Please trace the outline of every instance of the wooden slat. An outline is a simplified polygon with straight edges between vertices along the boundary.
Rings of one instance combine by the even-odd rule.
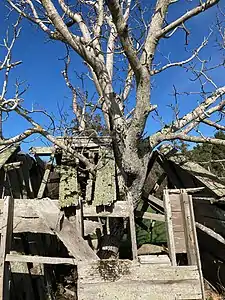
[[[101,217],[129,217],[129,212],[130,206],[128,202],[126,201],[118,201],[116,202],[110,206],[99,207],[95,207],[91,205],[88,206],[88,205],[83,206],[83,211],[84,217],[98,216]],[[101,209],[103,208],[104,210]]]
[[[160,199],[159,199],[156,197],[150,194],[148,197],[148,199],[149,201],[154,203],[155,204],[159,206],[163,209],[164,207],[163,201]]]
[[[45,171],[41,182],[40,187],[38,191],[37,198],[39,199],[43,198],[44,193],[46,188],[49,177],[53,163],[54,159],[54,152],[51,153],[53,154],[51,154],[49,162],[47,163],[45,167]]]
[[[198,242],[196,226],[195,217],[194,213],[193,202],[192,197],[190,197],[189,201],[190,213],[191,217],[191,221],[193,228],[193,238],[195,246],[196,253],[196,257],[197,263],[200,279],[201,289],[202,295],[202,299],[205,300],[205,293],[204,280],[202,270],[201,260],[200,255]]]
[[[136,234],[136,230],[134,216],[134,210],[131,200],[130,202],[130,211],[129,211],[130,213],[129,218],[130,230],[131,242],[132,250],[132,254],[133,260],[136,260],[137,258],[137,249]]]
[[[161,214],[157,214],[148,212],[135,211],[135,217],[146,219],[158,221],[163,222],[165,222],[165,215]]]
[[[174,267],[157,264],[142,264],[129,261],[125,261],[119,260],[111,261],[100,261],[97,263],[83,264],[78,264],[78,300],[90,300],[97,299],[114,300],[118,299],[123,300],[134,300],[138,299],[147,300],[151,299],[162,300],[166,299],[173,300],[178,296],[189,296],[189,299],[202,299],[197,268],[193,266]]]
[[[141,264],[156,264],[171,265],[169,257],[167,255],[163,255],[162,254],[158,255],[142,255],[138,256],[138,259]]]
[[[112,150],[106,148],[102,148],[100,149],[99,150],[99,160],[97,166],[97,170],[95,183],[95,187],[93,203],[92,204],[93,206],[108,205],[112,204],[116,199],[116,183],[115,172],[116,170],[115,161]]]
[[[39,256],[26,255],[12,254],[7,254],[6,257],[5,261],[10,262],[30,263],[45,264],[51,264],[55,265],[62,264],[76,265],[77,263],[77,261],[75,259],[71,258],[51,257]]]
[[[55,147],[32,147],[29,149],[30,153],[41,156],[49,156],[55,151]]]
[[[61,142],[63,142],[67,145],[70,144],[74,147],[72,148],[83,148],[88,149],[93,148],[97,148],[97,149],[102,146],[103,147],[107,145],[108,146],[112,145],[111,144],[111,138],[107,136],[104,136],[100,137],[77,137],[73,138],[65,137],[67,138],[60,137],[56,138]]]
[[[60,176],[59,193],[59,197],[60,207],[62,207],[77,206],[79,201],[79,192],[77,178],[77,167],[74,165],[67,165],[67,158],[65,153],[63,156],[63,164],[61,165]]]
[[[11,245],[12,241],[13,225],[13,216],[14,204],[14,200],[13,198],[8,196],[4,200],[3,214],[2,227],[1,237],[0,258],[0,286],[1,290],[0,299],[3,300],[9,300],[10,296],[9,286],[10,274],[9,265],[5,261],[6,254],[10,252]]]
[[[74,257],[75,259],[80,260],[94,260],[98,259],[97,255],[96,255],[85,241],[74,225],[68,221],[66,217],[62,215],[60,211],[54,203],[50,200],[41,200],[37,201],[36,212],[39,216],[44,222],[58,237],[64,244],[68,250]]]
[[[183,215],[184,227],[185,239],[186,247],[188,262],[189,265],[196,265],[197,263],[196,250],[196,246],[194,240],[194,235],[193,231],[196,229],[192,227],[194,226],[195,227],[196,226],[192,224],[191,214],[189,202],[190,202],[190,196],[185,192],[184,192],[180,195],[181,199],[181,206]]]
[[[172,217],[171,206],[169,194],[167,190],[164,190],[163,199],[164,197],[164,205],[166,225],[166,229],[168,245],[169,253],[172,265],[175,266],[176,266],[176,252],[174,234],[173,230]]]

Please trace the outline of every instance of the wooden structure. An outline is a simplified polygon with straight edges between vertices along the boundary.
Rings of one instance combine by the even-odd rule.
[[[1,290],[2,299],[8,300],[10,289],[10,263],[16,263],[69,264],[78,266],[78,299],[100,299],[104,296],[105,299],[136,299],[163,299],[169,290],[169,299],[199,299],[203,299],[202,281],[202,277],[197,248],[197,242],[195,232],[195,226],[186,236],[186,251],[190,259],[187,266],[177,266],[175,255],[174,246],[175,241],[173,228],[170,228],[169,221],[167,229],[170,258],[166,264],[164,261],[157,260],[157,256],[152,256],[152,260],[144,264],[139,261],[133,246],[133,261],[125,260],[100,260],[83,239],[76,227],[59,211],[59,201],[47,199],[37,200],[15,200],[9,196],[4,199],[0,201],[3,212],[1,220],[2,224],[1,243],[1,259],[2,263]],[[12,235],[18,231],[16,224],[22,218],[26,211],[26,216],[20,228],[20,231],[38,232],[56,234],[69,251],[71,258],[38,256],[15,254],[11,254]],[[118,203],[115,209],[111,214],[114,217],[127,217],[130,210],[126,205]],[[166,218],[171,219],[169,213],[171,210],[170,204],[171,202],[165,193]],[[84,216],[97,215],[94,211],[90,209],[84,209]],[[36,224],[36,228],[27,226],[32,218],[39,220]],[[188,229],[184,219],[182,230]],[[193,213],[190,212],[192,223],[193,226]],[[106,216],[110,213],[101,213],[101,216]],[[37,225],[42,223],[42,226]]]
[[[193,166],[183,162],[169,152],[161,151],[154,152],[149,162],[147,182],[151,177],[155,164],[161,165],[161,173],[155,182],[151,182],[148,191],[143,192],[143,208],[135,212],[131,203],[125,201],[121,178],[114,161],[109,138],[98,138],[88,139],[81,137],[74,140],[64,139],[65,144],[82,153],[96,164],[96,176],[82,170],[82,163],[54,147],[33,147],[31,151],[35,158],[20,153],[18,145],[3,150],[4,157],[0,161],[2,184],[2,196],[0,200],[1,256],[2,263],[1,276],[1,296],[6,300],[14,300],[14,289],[25,286],[18,299],[29,300],[34,298],[32,289],[34,276],[27,276],[37,265],[39,269],[34,278],[41,277],[36,289],[40,295],[38,298],[52,300],[51,291],[47,291],[48,297],[42,296],[46,294],[45,285],[51,286],[51,272],[43,266],[64,264],[74,266],[77,271],[77,292],[78,300],[109,299],[204,299],[203,279],[196,232],[196,220],[200,238],[209,228],[212,232],[215,224],[219,227],[219,221],[208,217],[210,223],[205,223],[205,216],[199,205],[208,206],[207,213],[214,214],[218,213],[218,207],[213,206],[215,211],[210,211],[212,205],[209,200],[221,197],[225,188],[222,183],[204,179],[203,169],[198,175]],[[96,241],[100,242],[102,235],[111,235],[110,219],[125,219],[124,226],[130,237],[132,257],[128,259],[102,260],[97,255]],[[166,223],[168,253],[155,253],[138,256],[135,227],[135,219],[141,222],[143,218]],[[36,245],[29,243],[29,250],[26,246],[15,247],[16,238],[27,236],[28,241],[31,234]],[[64,250],[64,255],[58,256],[50,250],[56,248],[57,240],[52,241],[56,236]],[[18,271],[26,275],[23,284],[15,277]],[[165,187],[166,180],[169,188],[164,190],[163,199],[158,198],[158,191]],[[150,205],[154,209],[154,213],[147,210]],[[104,249],[111,251],[109,246],[104,245]],[[184,258],[180,266],[180,254]],[[211,232],[210,238],[217,241]],[[204,241],[200,239],[200,248]],[[46,155],[49,160],[46,164]],[[45,238],[42,242],[40,236]],[[205,267],[203,259],[203,272]],[[44,249],[39,252],[39,247]]]

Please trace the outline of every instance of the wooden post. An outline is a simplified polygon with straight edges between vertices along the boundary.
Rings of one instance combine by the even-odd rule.
[[[202,295],[202,299],[205,300],[204,280],[202,272],[201,262],[200,257],[199,249],[197,235],[194,212],[192,196],[191,195],[189,199],[190,211],[191,221],[193,228],[193,238],[196,251],[196,257],[198,269],[199,270],[200,280]]]
[[[166,190],[164,190],[164,196],[163,194],[164,203],[165,217],[166,225],[166,229],[168,245],[169,253],[171,261],[172,266],[176,266],[177,265],[176,258],[176,254],[174,236],[172,220],[172,216],[171,205],[168,191]]]
[[[137,252],[136,234],[135,222],[134,215],[134,211],[133,204],[131,200],[130,201],[128,196],[129,212],[129,217],[130,233],[132,249],[132,252],[133,260],[137,260],[138,257]]]
[[[1,264],[0,271],[0,293],[1,291],[0,298],[2,300],[9,300],[10,286],[10,274],[9,263],[5,261],[7,253],[8,254],[9,254],[11,246],[13,230],[13,224],[14,204],[14,200],[12,197],[8,196],[4,199],[3,213],[2,226],[1,238],[0,257]]]
[[[37,197],[39,199],[43,198],[44,192],[46,188],[49,177],[51,170],[54,159],[54,152],[53,152],[50,157],[50,159],[46,166],[45,172],[42,179],[40,187],[38,192]]]
[[[182,213],[184,228],[184,232],[186,247],[188,263],[190,265],[197,265],[197,259],[196,246],[194,242],[194,233],[195,225],[191,222],[190,199],[191,195],[190,197],[185,191],[182,191],[180,195],[181,199],[181,205]]]

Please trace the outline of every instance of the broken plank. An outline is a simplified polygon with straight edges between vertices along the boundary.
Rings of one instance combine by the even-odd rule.
[[[171,204],[169,195],[168,190],[164,190],[163,196],[164,198],[165,219],[167,237],[169,253],[172,265],[172,266],[176,266],[176,254],[175,241],[173,229],[172,218]]]
[[[74,224],[70,223],[68,219],[64,215],[51,200],[41,200],[37,202],[36,211],[39,216],[50,229],[54,232],[67,248],[71,255],[73,255],[75,259],[80,260],[97,260],[98,258],[94,252],[85,241],[79,232]]]
[[[83,207],[83,211],[84,217],[95,217],[93,216],[102,217],[129,217],[130,205],[127,201],[118,201],[109,206],[104,206],[96,207],[92,205],[84,205]]]
[[[62,264],[76,265],[78,261],[72,258],[51,257],[39,256],[26,255],[12,254],[7,254],[6,257],[5,261],[10,262],[32,263],[45,264],[51,264],[55,265]]]
[[[29,149],[30,153],[41,156],[49,156],[55,151],[55,147],[32,147]]]
[[[156,221],[165,222],[165,216],[163,214],[159,214],[147,212],[135,211],[135,217],[139,217],[140,219],[140,217],[144,219],[154,220]]]
[[[192,224],[192,220],[191,215],[190,206],[189,204],[191,195],[190,197],[187,193],[188,192],[184,192],[180,194],[181,200],[181,204],[182,212],[184,227],[185,239],[186,247],[188,262],[189,265],[196,265],[197,263],[196,249],[194,239],[194,235],[193,231],[195,230],[195,225]]]
[[[106,148],[103,148],[99,149],[99,158],[98,163],[96,168],[97,172],[96,171],[95,189],[93,202],[92,204],[93,206],[108,205],[112,204],[116,199],[116,176],[115,174],[116,170],[115,161],[112,150],[105,147]]]
[[[46,188],[49,177],[53,163],[54,159],[54,152],[53,152],[50,157],[50,159],[48,163],[47,163],[45,167],[45,171],[41,182],[40,187],[38,191],[37,198],[39,199],[43,198],[44,193]]]

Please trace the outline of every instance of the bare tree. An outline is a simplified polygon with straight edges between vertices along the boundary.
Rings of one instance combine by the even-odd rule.
[[[176,35],[179,30],[183,30],[186,37],[186,44],[189,33],[186,25],[188,21],[217,5],[220,0],[191,1],[191,8],[171,22],[170,7],[177,5],[179,1],[167,0],[157,0],[145,16],[145,9],[140,9],[141,1],[123,0],[86,0],[68,1],[60,0],[56,1],[48,0],[7,0],[10,7],[22,17],[37,25],[50,39],[63,43],[71,51],[77,53],[87,66],[89,77],[93,82],[99,97],[97,103],[92,105],[97,109],[101,109],[110,135],[112,139],[115,158],[117,165],[123,177],[128,199],[136,206],[141,196],[147,170],[147,163],[153,150],[165,141],[179,140],[220,144],[225,144],[224,140],[203,136],[198,128],[200,123],[222,130],[225,128],[222,124],[225,101],[222,97],[225,93],[225,86],[217,86],[209,75],[212,68],[207,66],[207,61],[201,59],[199,55],[203,48],[207,46],[210,36],[199,42],[199,46],[187,57],[180,61],[172,62],[168,59],[168,63],[159,65],[156,60],[159,53],[159,45],[162,40],[166,41]],[[200,91],[196,95],[196,106],[192,111],[181,117],[175,112],[175,118],[170,125],[163,126],[159,131],[148,137],[144,136],[147,118],[157,111],[157,106],[151,100],[151,90],[154,77],[168,69],[179,67],[188,68],[200,83]],[[3,93],[1,99],[1,109],[14,110],[29,122],[33,126],[14,138],[1,140],[1,144],[7,144],[21,140],[34,133],[39,133],[55,144],[71,152],[85,164],[94,173],[94,167],[85,157],[62,144],[31,117],[31,112],[24,109],[21,105],[17,93],[13,99],[6,100]],[[68,54],[63,74],[65,81],[73,96],[73,108],[79,123],[79,131],[85,130],[85,112],[88,105],[87,101],[83,101],[82,105],[77,102],[78,91],[69,80],[68,71],[70,59]],[[127,113],[126,106],[132,89],[136,91],[132,110]],[[18,63],[13,63],[6,57],[1,68],[8,70]],[[117,69],[126,73],[126,78],[119,79]],[[115,81],[121,86],[121,92],[116,94]],[[205,90],[205,83],[211,84],[210,93]],[[174,93],[175,99],[179,93],[174,87]],[[184,3],[188,8],[190,3]],[[197,64],[191,64],[194,60]],[[192,5],[196,1],[196,6]],[[193,135],[193,131],[198,133]]]

